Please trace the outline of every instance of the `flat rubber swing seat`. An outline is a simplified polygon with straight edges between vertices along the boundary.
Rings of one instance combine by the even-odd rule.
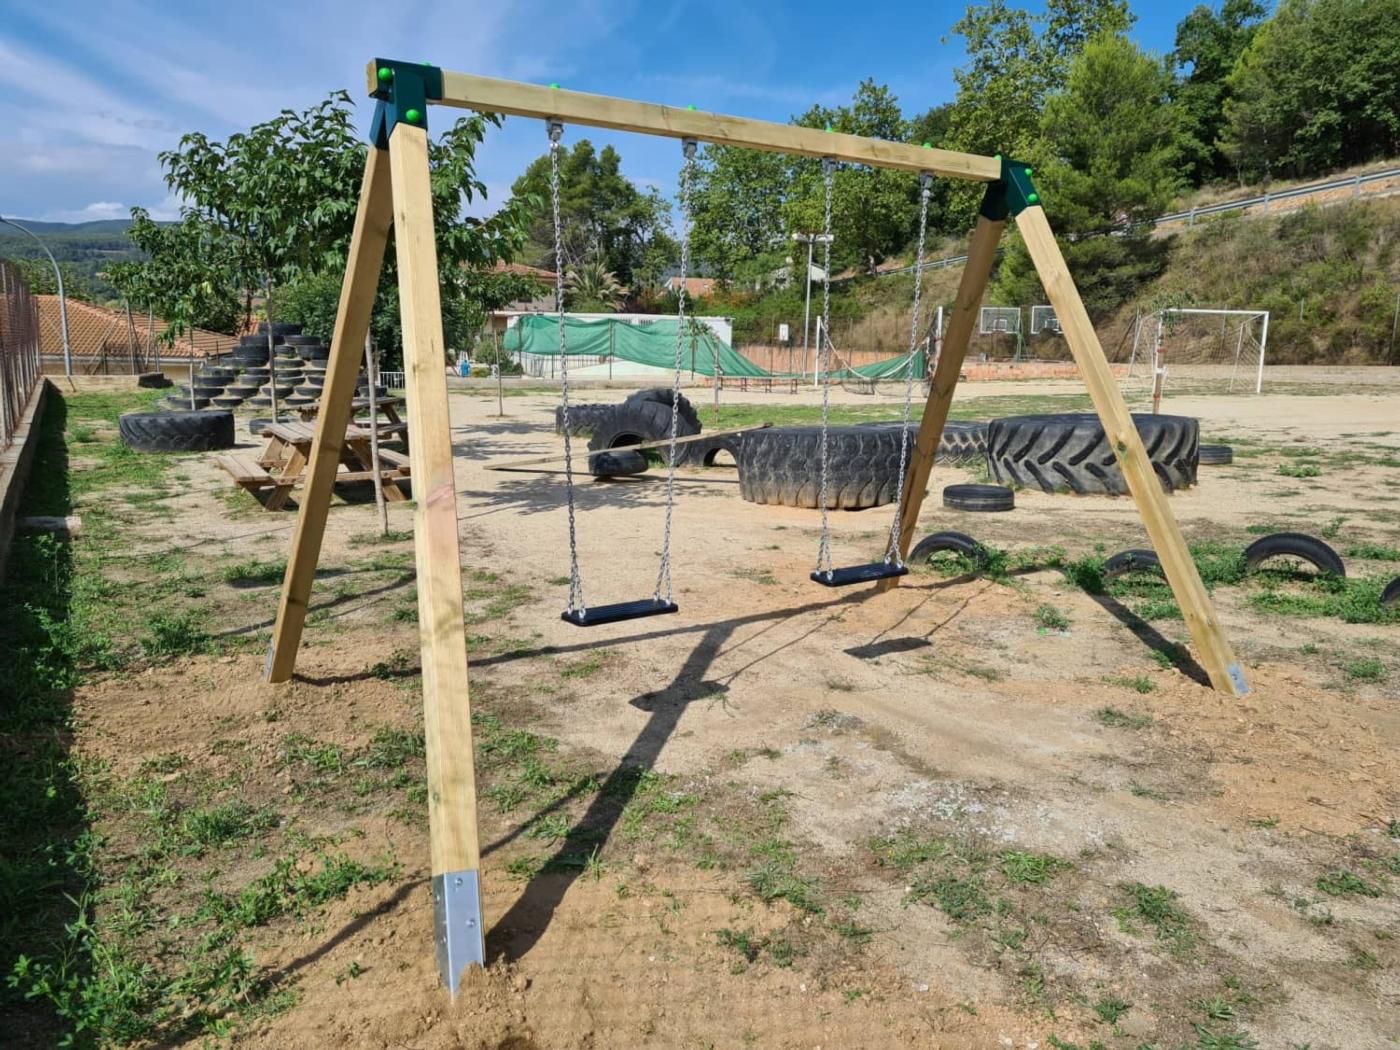
[[[678,612],[678,607],[675,603],[653,598],[642,600],[590,607],[580,610],[571,610],[561,613],[561,619],[576,626],[585,627],[674,613]]]
[[[839,587],[908,575],[909,570],[907,566],[901,566],[888,562],[880,562],[835,569],[828,572],[820,570],[813,571],[809,577],[814,581],[828,587]]]

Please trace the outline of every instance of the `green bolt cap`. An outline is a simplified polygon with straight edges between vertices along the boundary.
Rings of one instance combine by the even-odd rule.
[[[557,82],[553,82],[548,86],[552,89],[559,89],[561,85]]]
[[[1027,201],[1033,204],[1039,201],[1039,197],[1038,193],[1031,192],[1033,193],[1027,194]]]
[[[996,153],[995,155],[994,153],[994,159],[999,161],[1002,159],[1002,155],[1000,153]]]
[[[393,79],[393,70],[388,67],[380,67],[377,71],[377,77],[380,82],[387,82]]]
[[[932,148],[932,144],[926,141],[922,143],[922,148]]]
[[[1024,174],[1029,177],[1033,174],[1033,169],[1030,167],[1026,167],[1024,170]]]
[[[695,111],[697,107],[695,105],[691,104],[687,106],[687,110],[694,111]]]
[[[833,132],[833,125],[827,124],[824,129],[827,132]]]
[[[404,118],[411,123],[418,123],[422,115],[416,108],[409,108],[404,113]]]

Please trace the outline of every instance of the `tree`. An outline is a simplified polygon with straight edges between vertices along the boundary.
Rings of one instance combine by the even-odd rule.
[[[1225,0],[1218,13],[1209,6],[1198,5],[1178,24],[1171,59],[1177,71],[1172,93],[1174,103],[1181,109],[1184,129],[1187,134],[1184,159],[1188,179],[1195,185],[1232,174],[1231,165],[1218,144],[1226,121],[1224,107],[1229,95],[1228,78],[1268,11],[1262,0]]]
[[[856,263],[872,271],[880,261],[907,246],[915,216],[917,179],[912,173],[852,165],[839,166],[833,178],[833,260],[848,264]],[[908,129],[896,97],[888,87],[867,79],[858,86],[850,105],[832,108],[816,105],[792,122],[798,125],[901,142],[906,141]],[[821,161],[809,158],[793,159],[793,175],[790,193],[784,209],[788,228],[797,231],[822,231],[824,193]]]
[[[1400,0],[1282,0],[1273,18],[1260,27],[1227,80],[1230,96],[1224,103],[1223,151],[1243,174],[1254,177],[1305,176],[1400,153]]]
[[[655,190],[641,191],[621,174],[621,156],[611,145],[598,152],[587,138],[580,140],[560,155],[560,204],[564,259],[555,260],[550,180],[551,162],[548,154],[535,159],[511,187],[516,198],[534,198],[543,204],[529,218],[526,258],[538,265],[567,269],[595,260],[625,283],[634,281],[634,272],[645,267],[650,249],[671,243],[665,229],[670,207]]]
[[[1091,39],[1071,65],[1063,90],[1046,98],[1041,133],[1057,154],[1039,173],[1047,215],[1062,239],[1064,254],[1090,312],[1104,312],[1125,302],[1140,284],[1160,273],[1166,262],[1166,240],[1153,238],[1145,222],[1165,210],[1184,185],[1179,166],[1183,136],[1178,110],[1168,102],[1172,80],[1164,62],[1145,54],[1123,36],[1106,33]],[[998,277],[998,290],[1009,302],[1039,301],[1040,287],[1022,243],[1012,242]]]
[[[757,282],[780,264],[787,249],[783,211],[790,187],[791,173],[787,159],[778,153],[721,146],[707,146],[699,159],[692,199],[694,222],[692,240],[695,258],[722,282],[741,280]]]
[[[193,327],[228,333],[236,331],[245,309],[240,302],[238,275],[227,263],[229,255],[222,230],[196,214],[187,214],[179,224],[156,223],[143,208],[134,208],[128,234],[131,243],[145,254],[144,260],[115,263],[108,270],[108,278],[133,308],[152,312],[168,323],[161,337],[167,344]]]
[[[31,294],[56,295],[58,290],[53,265],[46,256],[34,257],[16,257],[10,259],[19,270]],[[94,297],[88,279],[69,262],[59,259],[58,264],[63,280],[65,297],[71,300],[92,301]]]
[[[570,310],[586,312],[614,312],[623,305],[627,293],[614,274],[606,269],[600,261],[584,262],[568,272],[566,278],[566,304]]]
[[[232,288],[243,297],[245,319],[251,314],[251,298],[258,290],[331,274],[324,286],[333,286],[342,272],[354,224],[366,147],[354,131],[349,95],[337,91],[303,113],[289,111],[218,143],[197,132],[183,137],[177,149],[160,154],[167,184],[184,199],[180,236],[161,239],[147,229],[138,210],[133,215],[149,246],[150,285],[179,300],[181,286],[174,276],[202,275],[222,294]],[[466,204],[486,193],[474,172],[475,151],[489,127],[500,125],[497,117],[478,115],[458,119],[429,144],[430,177],[444,318],[480,317],[495,284],[469,272],[509,258],[523,244],[526,212],[539,202],[513,198],[487,220],[465,217]],[[379,340],[392,348],[400,340],[394,251],[387,251],[374,324]],[[192,319],[195,307],[184,303],[169,320],[178,325]]]

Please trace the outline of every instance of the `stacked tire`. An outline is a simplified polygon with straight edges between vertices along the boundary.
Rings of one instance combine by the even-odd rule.
[[[987,431],[987,456],[989,468],[996,482],[1051,492],[1122,495],[1129,491],[1117,459],[1118,450],[1111,448],[1099,418],[1093,413],[1060,413],[1018,416],[993,420]],[[1169,492],[1195,484],[1199,457],[1199,427],[1196,418],[1135,413],[1132,417],[1147,452],[1150,463],[1164,489]]]
[[[740,496],[749,502],[811,508],[818,508],[821,486],[822,432],[820,427],[772,427],[746,433],[739,449]],[[827,427],[828,447],[827,508],[861,510],[893,502],[899,483],[899,467],[905,432],[898,426],[841,425]],[[909,430],[908,439],[912,445],[914,430]]]

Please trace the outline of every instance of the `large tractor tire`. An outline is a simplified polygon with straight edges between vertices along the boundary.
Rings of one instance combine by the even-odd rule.
[[[994,420],[989,424],[987,460],[995,481],[1048,492],[1121,495],[1128,493],[1127,484],[1097,416],[1088,412],[1018,416]],[[1196,482],[1200,430],[1196,418],[1134,413],[1133,418],[1153,469],[1166,492],[1188,487]]]
[[[569,428],[571,436],[586,435],[591,434],[599,422],[619,406],[609,403],[581,403],[569,405]],[[564,431],[564,411],[562,405],[555,408],[555,432],[561,435]]]
[[[981,461],[986,456],[988,423],[979,421],[947,421],[940,438],[935,459],[938,463],[961,463]],[[899,430],[902,425],[897,422],[881,422],[859,425]],[[910,421],[910,433],[916,433],[920,424],[917,418]]]
[[[669,405],[646,400],[618,404],[596,424],[588,444],[589,452],[598,452],[648,442],[666,440],[670,435],[672,411]],[[677,436],[688,436],[699,433],[699,426],[693,426],[682,416],[677,419]],[[686,462],[689,449],[687,444],[677,447],[677,465]],[[664,446],[652,450],[665,461],[667,450]]]
[[[821,431],[819,427],[773,427],[746,433],[739,447],[740,496],[749,502],[815,508],[819,506],[821,450]],[[897,426],[842,425],[829,427],[829,470],[827,500],[828,508],[862,509],[894,502],[898,481],[902,430]]]
[[[670,408],[673,404],[673,393],[670,387],[655,387],[640,390],[631,394],[625,399],[624,405],[644,401],[656,402]],[[683,425],[687,425],[691,428],[687,433],[696,434],[701,433],[702,425],[698,413],[689,399],[681,394],[675,398],[679,408],[679,414]]]
[[[231,410],[163,412],[134,412],[119,416],[119,432],[124,444],[136,451],[147,452],[178,452],[228,449],[234,446],[234,419]]]

